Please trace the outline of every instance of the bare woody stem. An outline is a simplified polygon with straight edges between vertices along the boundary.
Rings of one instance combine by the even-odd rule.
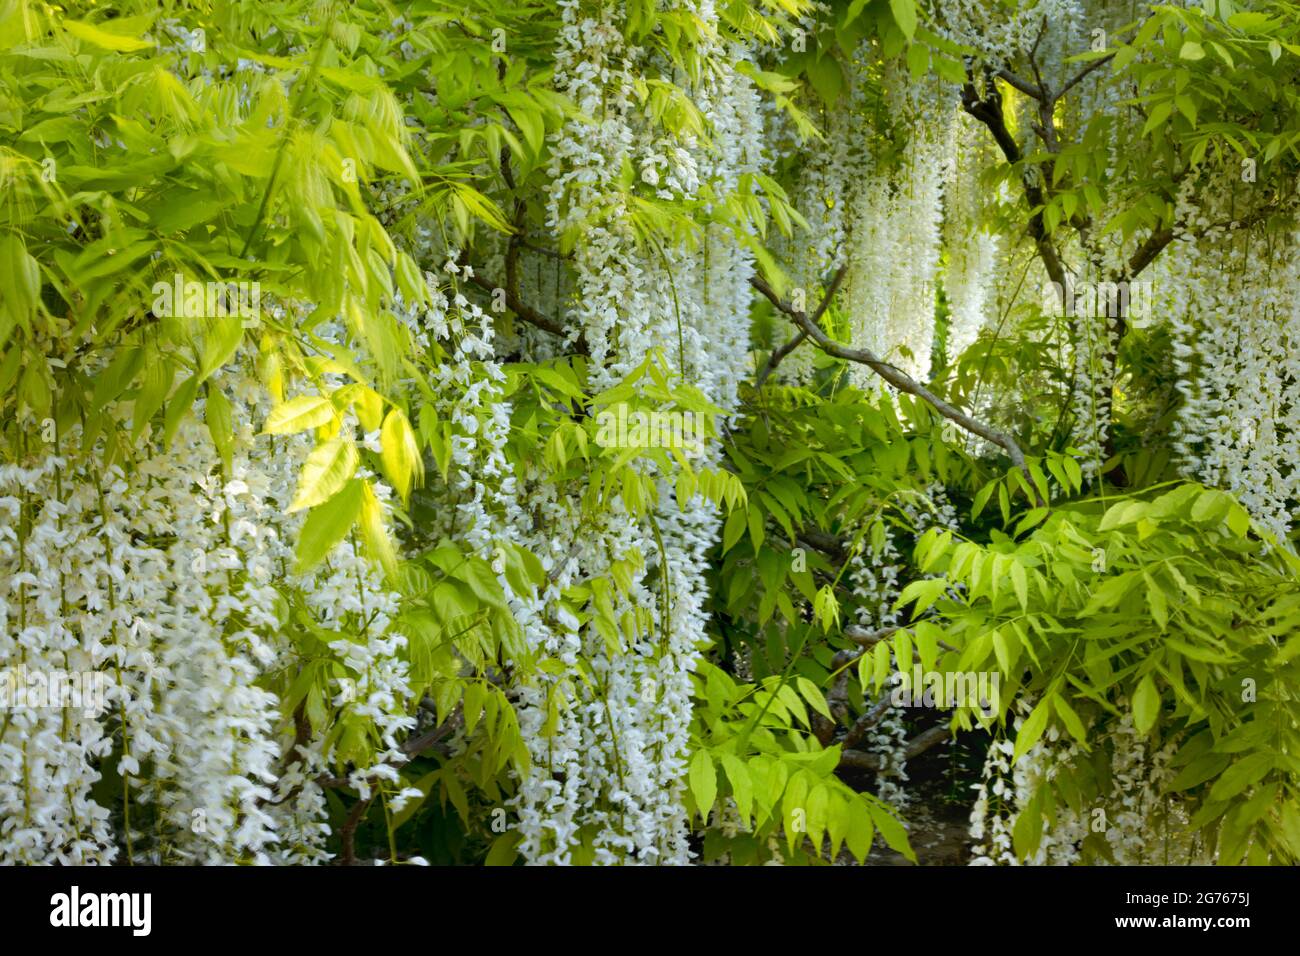
[[[906,743],[904,747],[904,759],[912,759],[953,736],[951,729],[945,725],[936,725],[923,732]],[[885,769],[880,757],[876,755],[845,749],[841,756],[839,767],[876,771]]]
[[[1047,231],[1043,215],[1047,197],[1041,184],[1041,173],[1037,167],[1023,169],[1021,178],[1025,197],[1031,210],[1027,226],[1029,234],[1051,279],[1064,294],[1066,283],[1065,271],[1058,252]],[[984,97],[979,96],[972,76],[962,88],[962,106],[967,113],[979,121],[988,129],[1008,163],[1014,167],[1023,160],[1022,152],[1006,125],[1002,110],[1002,98],[995,85],[990,83]],[[1048,95],[1037,88],[1045,99]]]
[[[761,386],[785,358],[807,339],[807,333],[801,329],[790,340],[774,352],[766,365],[756,378],[756,385]],[[826,287],[826,291],[821,303],[811,316],[811,320],[814,325],[818,324],[821,318],[833,299],[846,273],[846,269],[840,268],[834,275]]]
[[[806,313],[795,309],[781,298],[762,277],[755,275],[750,278],[751,285],[764,296],[781,312],[791,319],[804,334],[826,354],[869,367],[888,383],[898,389],[923,400],[942,416],[972,434],[979,436],[1003,449],[1014,466],[1025,475],[1029,488],[1033,490],[1039,506],[1044,505],[1021,450],[1013,438],[973,418],[937,396],[897,367],[883,361],[869,350],[852,348],[830,339]],[[848,266],[841,266],[829,289],[837,288]]]

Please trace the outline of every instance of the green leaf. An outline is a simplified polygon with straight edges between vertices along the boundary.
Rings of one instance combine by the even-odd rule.
[[[135,38],[110,32],[97,26],[80,21],[63,20],[62,24],[70,33],[82,40],[114,52],[133,52],[149,48],[154,45],[152,41]]]
[[[1228,755],[1211,752],[1200,756],[1188,764],[1169,785],[1169,790],[1176,792],[1186,790],[1218,776],[1229,764],[1232,758]]]
[[[1016,762],[1030,750],[1040,739],[1046,727],[1051,703],[1051,695],[1040,700],[1022,724],[1016,735],[1015,745],[1012,763]]]
[[[370,482],[366,481],[362,485],[360,520],[367,551],[371,558],[381,564],[390,575],[396,574],[398,567],[397,553],[384,521],[383,507],[375,493]]]
[[[1228,495],[1214,490],[1206,490],[1201,492],[1191,510],[1191,516],[1194,521],[1205,522],[1218,520],[1228,510],[1231,499]]]
[[[814,600],[814,614],[821,624],[824,631],[828,631],[839,620],[839,606],[833,588],[829,585],[824,585],[817,593]]]
[[[351,530],[362,510],[363,496],[366,483],[358,479],[351,479],[333,497],[309,511],[300,532],[296,552],[297,565],[300,573],[309,569],[321,561]]]
[[[1251,525],[1249,513],[1238,503],[1234,501],[1230,505],[1226,521],[1229,528],[1237,537],[1242,538],[1246,537]]]
[[[890,0],[890,8],[895,21],[910,43],[913,39],[916,33],[918,18],[914,0]]]
[[[418,799],[410,799],[401,810],[393,814],[390,827],[395,831],[411,818],[422,806],[433,784],[442,775],[442,770],[435,770],[423,776],[414,784],[414,788],[419,790],[424,796]]]
[[[890,648],[887,642],[881,641],[875,645],[872,654],[874,661],[873,684],[878,692],[890,675],[891,666]]]
[[[534,156],[540,153],[545,138],[545,126],[540,111],[519,106],[513,106],[508,110],[511,117],[522,132],[530,150]]]
[[[870,851],[874,837],[874,826],[871,816],[861,799],[852,799],[849,804],[849,815],[850,819],[846,842],[850,850],[859,861],[865,860]]]
[[[701,748],[696,750],[690,762],[688,776],[691,792],[702,819],[706,820],[715,800],[717,788],[716,769],[707,749]]]
[[[415,262],[409,254],[399,250],[396,257],[394,270],[398,287],[407,303],[414,304],[425,303],[429,298],[429,290],[425,279]]]
[[[747,822],[751,820],[753,804],[753,783],[748,768],[738,757],[728,753],[723,753],[720,759],[732,790],[732,795],[742,819]]]
[[[218,318],[210,323],[205,337],[202,359],[198,374],[200,382],[205,380],[229,361],[237,350],[243,338],[243,327],[239,318]]]
[[[423,479],[423,464],[418,443],[406,415],[399,409],[394,408],[385,417],[381,431],[381,460],[387,477],[404,502],[408,499],[412,485]]]
[[[905,829],[901,823],[887,807],[872,802],[867,804],[868,811],[876,827],[888,846],[903,855],[912,862],[916,862],[915,854],[910,846]]]
[[[206,393],[205,417],[211,439],[223,463],[225,473],[229,475],[232,465],[233,443],[233,432],[231,406],[229,401],[221,390],[209,384]]]
[[[184,380],[168,400],[164,415],[163,446],[169,448],[182,420],[191,411],[199,383],[196,374]]]
[[[1077,742],[1086,750],[1088,747],[1085,728],[1080,718],[1061,694],[1053,694],[1053,700],[1054,706],[1066,729]]]
[[[512,866],[518,857],[517,847],[523,836],[518,830],[511,830],[502,834],[494,841],[484,861],[485,866]]]
[[[1042,798],[1040,789],[1034,795],[1017,816],[1013,829],[1013,846],[1016,856],[1022,860],[1029,857],[1038,850],[1041,840],[1043,829]]]
[[[1014,662],[1007,639],[1002,629],[998,628],[992,632],[992,641],[996,658],[1001,669],[1004,674],[1010,674]]]
[[[1213,801],[1221,801],[1228,800],[1241,794],[1245,789],[1261,780],[1274,766],[1274,757],[1269,753],[1257,752],[1248,755],[1232,764],[1219,778],[1211,788],[1209,798]]]
[[[263,434],[288,434],[326,425],[336,418],[335,408],[329,399],[320,395],[302,395],[289,400],[275,407],[268,416],[263,430]]]
[[[914,600],[916,604],[912,613],[912,617],[918,617],[946,592],[948,585],[947,579],[940,577],[916,580],[910,583],[904,588],[894,605],[895,611]]]
[[[842,73],[838,59],[830,54],[824,54],[812,60],[807,69],[809,78],[814,88],[828,108],[834,105],[844,85]]]
[[[796,678],[796,683],[803,697],[813,709],[828,719],[833,719],[828,705],[820,689],[808,678],[801,675]]]
[[[746,512],[736,508],[729,514],[724,528],[722,554],[726,554],[744,534],[746,529]]]
[[[1132,706],[1134,725],[1139,732],[1145,734],[1153,727],[1160,710],[1160,696],[1151,674],[1147,674],[1140,682],[1133,695]]]
[[[930,62],[930,49],[924,43],[913,43],[907,48],[906,55],[910,76],[917,81],[923,78],[929,70]]]
[[[751,541],[755,552],[761,547],[765,536],[763,516],[758,504],[754,501],[748,509],[748,527]]]
[[[1166,597],[1150,575],[1144,571],[1143,575],[1146,586],[1147,601],[1153,617],[1163,633],[1167,628],[1169,617]]]
[[[1015,593],[1022,610],[1027,609],[1028,594],[1027,575],[1024,566],[1018,561],[1014,561],[1011,565],[1010,574]]]
[[[134,402],[133,415],[132,440],[137,439],[164,402],[173,385],[174,369],[169,362],[160,359],[146,364],[144,371],[144,383]]]
[[[7,309],[24,328],[30,328],[30,318],[38,304],[41,286],[40,269],[37,260],[28,252],[24,243],[18,235],[10,233],[0,238],[0,301],[7,303]],[[0,334],[0,343],[4,342],[5,334]]]
[[[336,494],[354,474],[359,462],[359,455],[353,443],[336,437],[316,447],[310,455],[302,468],[294,500],[288,509],[290,513],[320,504]]]

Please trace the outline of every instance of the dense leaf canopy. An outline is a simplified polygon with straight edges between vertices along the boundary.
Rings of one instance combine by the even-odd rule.
[[[1300,243],[1300,7],[1289,0],[664,0],[43,2],[0,0],[0,861],[28,863],[842,863],[927,855],[918,834],[958,826],[957,860],[978,863],[1294,863],[1300,856]]]

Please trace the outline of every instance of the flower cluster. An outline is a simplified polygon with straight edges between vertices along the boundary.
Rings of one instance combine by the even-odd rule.
[[[1295,521],[1300,500],[1300,398],[1300,308],[1292,291],[1300,284],[1300,259],[1295,242],[1232,226],[1226,198],[1221,208],[1194,208],[1189,186],[1181,193],[1178,212],[1184,230],[1167,254],[1159,284],[1161,311],[1168,315],[1174,335],[1174,359],[1182,401],[1173,433],[1185,475],[1233,492],[1256,519],[1284,539]]]
[[[683,796],[691,702],[690,673],[705,641],[706,557],[719,531],[716,509],[700,496],[678,503],[672,476],[643,461],[636,466],[657,483],[659,503],[652,515],[633,517],[617,498],[597,514],[582,505],[589,491],[582,482],[560,487],[534,467],[520,477],[527,508],[515,516],[516,539],[541,557],[549,582],[524,630],[533,652],[559,664],[517,686],[520,726],[535,768],[521,779],[516,797],[522,855],[532,863],[566,863],[585,841],[596,863],[683,863],[690,859]],[[635,240],[628,186],[617,177],[625,159],[639,172],[637,188],[665,200],[691,199],[708,183],[713,196],[726,194],[763,163],[757,93],[740,71],[721,67],[721,51],[700,81],[695,100],[711,126],[711,145],[685,134],[668,139],[634,110],[634,71],[671,73],[672,65],[624,44],[616,10],[591,11],[574,2],[561,4],[563,20],[556,57],[556,83],[594,122],[570,120],[553,140],[548,225],[559,234],[582,228],[568,276],[551,284],[573,338],[581,334],[590,351],[589,384],[596,391],[619,383],[656,348],[674,371],[728,412],[748,363],[749,257],[726,228],[712,224],[697,247],[674,245],[649,251]],[[614,618],[623,622],[617,648],[579,617],[564,595],[575,585],[614,580],[617,568],[624,583],[610,591]],[[689,8],[705,23],[717,21],[710,2]]]
[[[1212,864],[1214,856],[1188,828],[1189,817],[1183,804],[1166,792],[1175,775],[1171,765],[1180,741],[1171,738],[1158,749],[1149,749],[1147,738],[1136,731],[1127,708],[1120,702],[1123,715],[1109,733],[1095,740],[1093,749],[1109,757],[1108,788],[1083,806],[1057,805],[1052,826],[1044,828],[1039,843],[1027,859],[1021,860],[1013,849],[1013,829],[1020,813],[1040,811],[1030,804],[1037,791],[1060,775],[1072,772],[1071,764],[1083,756],[1077,744],[1065,741],[1054,725],[1013,765],[1014,741],[1000,735],[991,742],[971,815],[972,865],[1067,865],[1081,861],[1087,839],[1105,841],[1091,850],[1090,859],[1122,865]],[[1013,726],[1019,732],[1033,704],[1029,699],[1018,700]]]
[[[401,636],[390,631],[396,600],[348,541],[336,546],[319,572],[293,573],[293,548],[300,518],[287,513],[301,463],[311,445],[304,439],[274,439],[256,434],[266,409],[262,385],[241,371],[242,360],[208,381],[208,404],[218,389],[234,412],[231,459],[224,466],[204,423],[189,413],[179,420],[170,446],[147,434],[129,461],[105,463],[104,449],[68,459],[58,453],[78,440],[75,432],[0,475],[0,505],[12,519],[0,526],[0,625],[16,636],[0,655],[30,668],[102,673],[107,687],[105,712],[92,715],[66,708],[20,708],[8,713],[0,739],[0,807],[7,862],[108,862],[124,856],[137,861],[219,863],[323,860],[324,802],[317,787],[304,785],[333,758],[318,737],[294,743],[271,678],[300,666],[289,620],[298,613],[322,633],[339,632],[331,648],[358,691],[340,708],[339,719],[373,725],[384,744],[373,757],[376,764],[393,754],[412,721]],[[111,758],[122,792],[123,818],[115,820],[89,796]]]
[[[859,184],[848,208],[847,241],[851,266],[843,298],[852,328],[852,342],[898,365],[915,378],[925,379],[929,372],[934,335],[944,188],[954,169],[955,115],[949,90],[942,84],[912,82],[900,67],[895,67],[886,85],[890,99],[890,114],[907,139],[896,167],[879,161]],[[864,366],[855,366],[852,373],[858,387],[867,387],[875,374]]]

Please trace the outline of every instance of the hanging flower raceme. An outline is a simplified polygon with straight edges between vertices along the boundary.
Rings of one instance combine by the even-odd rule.
[[[576,852],[596,863],[685,863],[689,857],[683,792],[691,705],[690,672],[706,640],[704,566],[720,526],[716,507],[696,491],[679,500],[674,476],[639,458],[628,466],[656,488],[658,504],[646,511],[613,496],[598,513],[583,505],[592,491],[583,481],[564,488],[537,470],[522,477],[527,508],[515,515],[514,537],[543,558],[549,582],[525,631],[532,650],[558,664],[519,686],[520,726],[532,755],[533,771],[521,779],[516,800],[523,857],[534,863],[573,862]],[[637,189],[669,203],[692,198],[706,181],[718,197],[750,181],[762,162],[757,98],[754,87],[731,65],[747,51],[705,48],[696,100],[713,136],[710,148],[688,131],[669,136],[635,111],[635,73],[672,70],[651,54],[626,46],[615,11],[567,3],[557,56],[556,83],[594,122],[569,121],[553,143],[549,219],[556,233],[582,228],[565,288],[570,336],[581,335],[591,355],[587,386],[598,392],[640,373],[652,354],[727,413],[735,408],[737,386],[747,372],[750,258],[724,226],[710,226],[697,244],[642,241],[634,227]],[[619,633],[600,632],[570,597],[575,587],[603,595]],[[717,18],[709,3],[692,11],[707,23]],[[704,447],[701,465],[717,464],[717,448]],[[623,167],[637,172],[632,183],[620,175]]]
[[[859,186],[849,211],[848,236],[850,270],[845,287],[845,309],[852,323],[852,342],[895,363],[917,379],[928,377],[934,340],[937,274],[940,260],[943,189],[953,170],[955,116],[951,92],[939,83],[913,83],[897,68],[886,87],[891,93],[890,113],[907,140],[896,168],[877,160],[870,175]],[[875,373],[860,365],[851,371],[857,386],[867,387]]]
[[[1026,857],[1017,853],[1015,835],[1021,815],[1044,813],[1035,795],[1055,779],[1074,773],[1072,763],[1094,759],[1083,753],[1075,742],[1063,739],[1057,727],[1049,727],[1045,735],[1016,760],[1014,739],[999,734],[990,743],[971,816],[970,835],[973,842],[971,865],[1069,865],[1084,862],[1129,866],[1182,864],[1203,865],[1214,863],[1214,853],[1189,828],[1189,815],[1185,806],[1167,791],[1175,776],[1172,764],[1179,742],[1172,738],[1156,749],[1135,728],[1126,708],[1116,725],[1093,743],[1094,751],[1108,759],[1108,769],[1101,792],[1079,807],[1058,804],[1051,827],[1040,824],[1023,829],[1038,832],[1037,841]],[[1017,702],[1012,727],[1021,732],[1033,703],[1023,699]]]
[[[988,321],[995,295],[1001,238],[985,228],[991,204],[978,180],[989,162],[984,130],[970,117],[961,112],[956,119],[956,166],[944,192],[943,246],[948,257],[942,283],[949,311],[945,358],[950,365],[973,343]]]
[[[786,263],[791,283],[805,301],[815,298],[825,281],[856,251],[847,242],[856,195],[875,186],[868,178],[873,168],[869,125],[866,120],[864,64],[869,49],[859,45],[851,57],[842,107],[824,110],[822,125],[823,141],[797,142],[794,132],[784,133],[802,161],[793,195],[793,205],[809,226],[806,231],[799,231],[789,238],[778,237],[776,245]],[[806,387],[812,380],[814,352],[808,348],[797,348],[787,359],[780,372],[782,380]],[[784,111],[772,110],[767,119],[773,135],[791,125]],[[793,326],[783,332],[787,341],[799,334]],[[783,57],[788,53],[783,47],[777,54]],[[803,28],[812,29],[809,21]]]
[[[1231,222],[1226,200],[1223,208],[1195,209],[1187,186],[1180,197],[1179,218],[1187,227],[1174,244],[1155,281],[1158,310],[1168,315],[1174,334],[1174,360],[1182,401],[1173,432],[1184,475],[1232,491],[1254,517],[1284,540],[1297,519],[1297,503],[1300,499],[1300,471],[1295,465],[1300,444],[1300,368],[1295,357],[1300,346],[1300,308],[1292,291],[1300,284],[1300,260],[1294,237],[1215,224]]]
[[[288,626],[292,615],[328,636],[346,687],[334,727],[373,728],[381,746],[352,753],[353,784],[364,791],[378,778],[397,782],[386,762],[398,756],[399,739],[413,724],[402,636],[388,630],[397,606],[373,565],[348,541],[335,546],[317,570],[296,574],[294,548],[302,518],[289,509],[310,441],[257,435],[267,410],[261,383],[234,367],[209,379],[196,413],[231,421],[228,459],[213,445],[209,426],[188,412],[178,416],[167,441],[146,433],[127,459],[104,465],[101,446],[72,457],[58,453],[77,444],[79,427],[33,457],[34,467],[6,466],[3,504],[15,517],[3,530],[6,589],[0,616],[19,625],[17,644],[0,655],[28,677],[77,689],[77,697],[42,695],[13,710],[0,737],[0,757],[15,767],[0,792],[0,807],[14,837],[0,843],[15,861],[40,862],[317,862],[325,859],[324,799],[313,778],[338,756],[339,735],[299,738],[280,705],[278,676],[300,667],[301,653]],[[88,792],[111,765],[121,805],[98,806]]]

